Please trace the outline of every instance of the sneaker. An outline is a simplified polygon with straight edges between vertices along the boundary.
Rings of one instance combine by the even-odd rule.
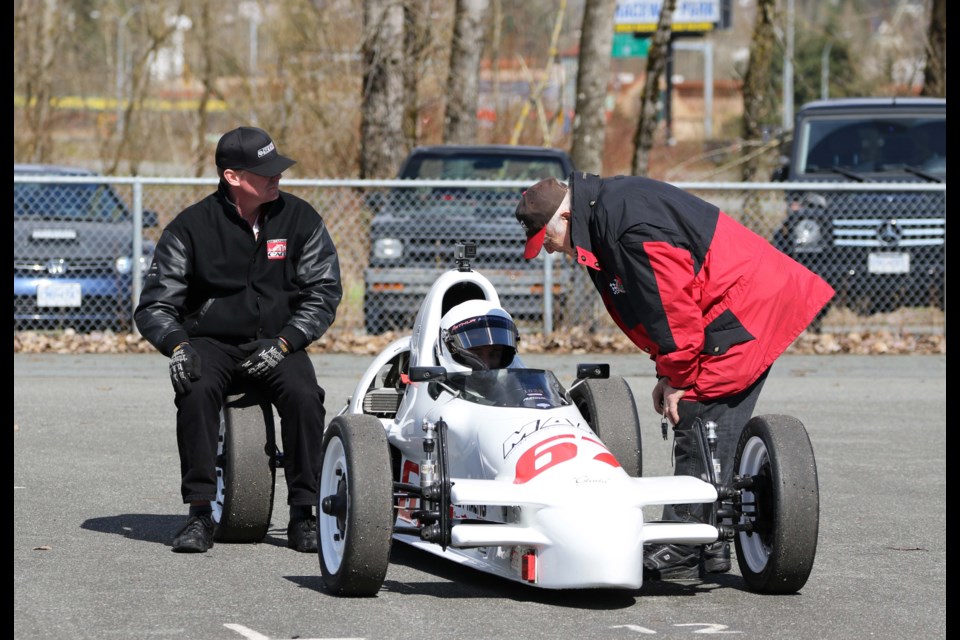
[[[214,525],[210,514],[196,516],[190,516],[184,526],[175,536],[172,543],[173,551],[180,553],[203,553],[214,546]]]
[[[708,573],[725,573],[730,571],[732,566],[731,559],[730,542],[716,542],[716,543],[705,545],[703,554],[704,560],[704,570]]]
[[[317,534],[317,520],[313,515],[306,518],[291,520],[288,525],[287,532],[288,540],[287,545],[291,548],[303,553],[315,553],[318,551]]]
[[[700,579],[700,546],[665,544],[650,547],[646,550],[644,560],[644,578],[658,580],[683,580]]]

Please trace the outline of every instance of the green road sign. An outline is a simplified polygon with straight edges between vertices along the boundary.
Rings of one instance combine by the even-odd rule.
[[[618,58],[635,57],[646,57],[649,49],[649,37],[637,37],[632,33],[615,33],[613,38],[612,57]]]

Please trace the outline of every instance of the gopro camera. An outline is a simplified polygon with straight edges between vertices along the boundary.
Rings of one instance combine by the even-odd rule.
[[[476,258],[477,252],[477,246],[476,242],[468,241],[461,241],[456,243],[455,248],[455,259],[459,271],[471,271],[470,261]]]
[[[469,241],[457,242],[456,247],[455,256],[458,261],[475,259],[477,254],[477,246],[475,242]]]

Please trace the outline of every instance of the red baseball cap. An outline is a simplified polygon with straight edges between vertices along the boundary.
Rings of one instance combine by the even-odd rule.
[[[515,215],[526,233],[527,238],[524,254],[524,258],[528,260],[535,258],[542,249],[546,230],[546,226],[553,217],[567,193],[567,186],[555,178],[549,178],[540,181],[525,191],[522,195],[516,210]]]

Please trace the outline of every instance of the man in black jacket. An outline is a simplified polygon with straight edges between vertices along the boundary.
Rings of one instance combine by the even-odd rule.
[[[342,292],[337,251],[320,215],[309,203],[279,189],[281,174],[295,162],[279,154],[268,133],[256,127],[240,127],[222,135],[215,154],[220,182],[217,191],[183,210],[163,231],[146,278],[134,319],[140,332],[157,350],[170,358],[169,367],[175,395],[182,498],[189,507],[189,519],[173,540],[173,551],[203,553],[213,546],[214,527],[211,504],[217,497],[216,461],[219,430],[219,413],[226,390],[236,382],[254,385],[277,409],[280,416],[289,507],[288,546],[302,552],[317,552],[317,531],[313,505],[317,504],[317,478],[325,416],[324,391],[317,383],[315,370],[305,348],[323,335],[334,321]]]

